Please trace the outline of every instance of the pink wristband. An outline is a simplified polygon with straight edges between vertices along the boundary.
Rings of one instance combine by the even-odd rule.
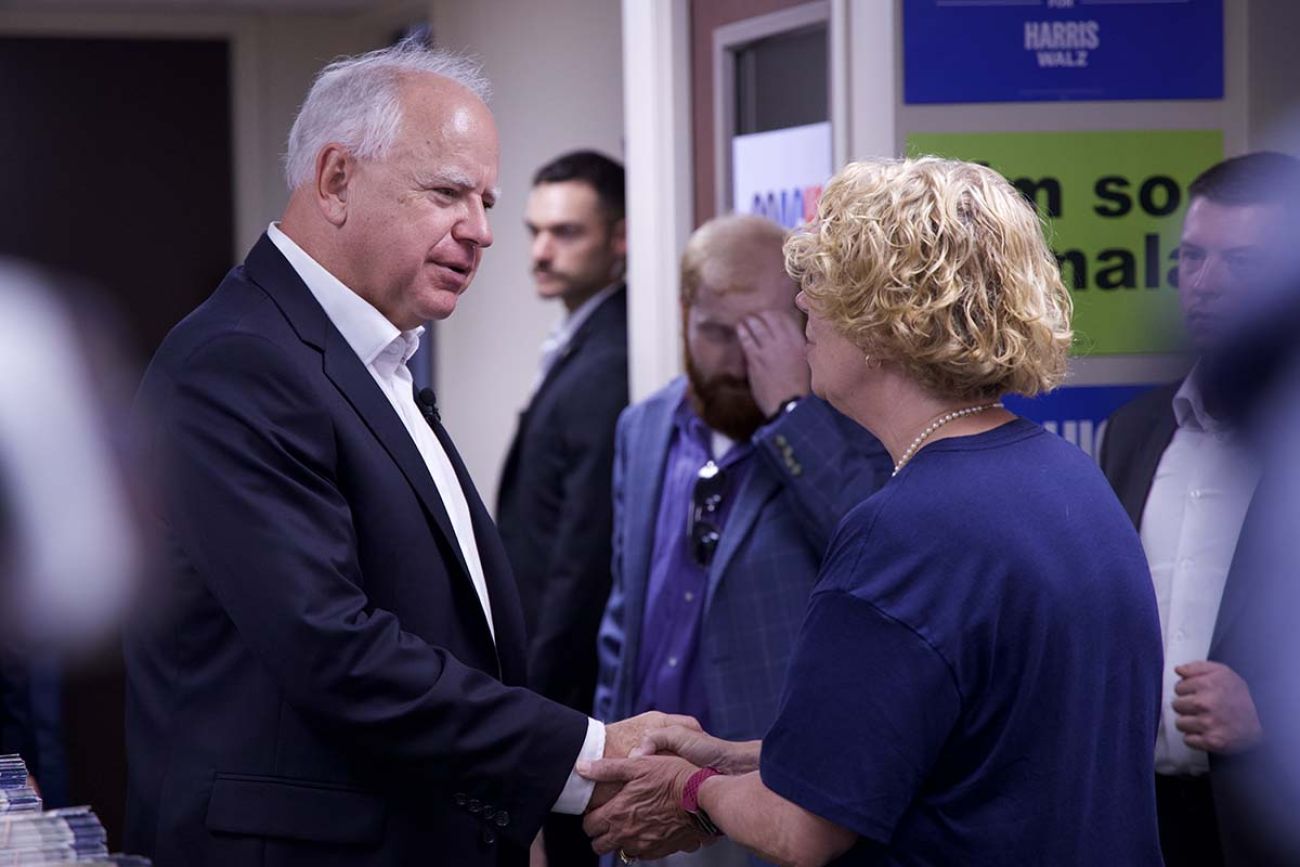
[[[688,780],[684,788],[682,798],[682,807],[685,812],[692,814],[696,814],[700,812],[698,800],[699,790],[703,782],[711,777],[723,774],[715,767],[705,767],[694,772]]]

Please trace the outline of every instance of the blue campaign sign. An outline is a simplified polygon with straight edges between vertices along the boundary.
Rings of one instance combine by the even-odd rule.
[[[1020,101],[1222,99],[1224,91],[1223,0],[903,0],[905,101],[910,104]]]
[[[1010,411],[1043,425],[1046,429],[1063,437],[1078,446],[1090,455],[1095,455],[1100,442],[1101,424],[1118,408],[1152,387],[1151,385],[1116,385],[1112,386],[1084,386],[1060,388],[1046,395],[1031,399],[1009,395],[1002,401]]]

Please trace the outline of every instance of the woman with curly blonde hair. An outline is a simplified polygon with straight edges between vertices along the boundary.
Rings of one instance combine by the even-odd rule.
[[[1161,643],[1156,606],[1139,538],[1097,467],[1080,450],[1002,407],[1004,394],[1036,395],[1061,382],[1070,343],[1070,300],[1034,210],[1001,175],[979,165],[924,157],[850,164],[827,185],[815,224],[786,244],[787,269],[801,284],[813,390],[881,439],[895,461],[894,478],[844,519],[832,541],[795,650],[778,718],[762,742],[734,744],[681,728],[659,730],[644,743],[642,757],[596,763],[594,777],[627,781],[621,801],[587,821],[598,850],[619,851],[625,862],[679,844],[688,818],[780,864],[903,865],[1159,865],[1152,760],[1160,699]]]

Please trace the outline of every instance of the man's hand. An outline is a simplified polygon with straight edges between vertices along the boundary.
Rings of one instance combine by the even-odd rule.
[[[693,820],[681,807],[684,786],[696,767],[682,758],[668,756],[655,756],[633,759],[607,759],[591,763],[579,763],[578,773],[603,785],[621,786],[616,796],[605,805],[587,814],[582,827],[593,840],[593,849],[600,855],[620,849],[628,855],[646,859],[662,858],[675,852],[696,850],[708,839],[697,828]]]
[[[681,726],[671,726],[649,731],[639,746],[630,753],[632,758],[662,754],[675,754],[700,767],[714,767],[729,775],[744,774],[758,769],[762,741],[732,742],[714,737],[700,730]]]
[[[529,867],[549,867],[544,840],[544,832],[539,831],[530,847],[529,858]]]
[[[804,335],[794,315],[785,311],[767,310],[746,318],[737,325],[736,332],[746,360],[749,381],[755,402],[765,416],[770,416],[778,409],[781,401],[810,393],[810,371],[806,360]]]
[[[649,731],[666,727],[679,727],[689,730],[701,731],[700,723],[692,717],[684,715],[670,715],[655,711],[651,711],[605,726],[606,737],[603,756],[607,759],[621,759],[627,757],[632,750],[640,745]],[[596,786],[588,806],[589,812],[598,808],[612,798],[619,788],[617,781],[600,781]]]
[[[1175,724],[1189,747],[1212,753],[1230,754],[1245,751],[1256,745],[1262,738],[1262,729],[1247,683],[1229,667],[1218,662],[1196,661],[1176,667],[1175,671],[1182,679],[1175,687],[1176,698],[1171,706],[1178,715]]]

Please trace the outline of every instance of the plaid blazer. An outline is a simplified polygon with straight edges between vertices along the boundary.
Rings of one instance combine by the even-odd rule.
[[[842,516],[886,481],[892,465],[885,449],[870,433],[817,398],[811,396],[754,435],[755,461],[728,518],[709,572],[702,641],[712,733],[727,739],[761,738],[774,718],[789,659],[827,545]],[[635,678],[650,567],[655,554],[653,536],[675,412],[685,394],[686,380],[679,378],[648,399],[625,410],[617,426],[614,489],[613,586],[598,636],[599,670],[595,716],[608,722],[630,716],[637,691]]]

